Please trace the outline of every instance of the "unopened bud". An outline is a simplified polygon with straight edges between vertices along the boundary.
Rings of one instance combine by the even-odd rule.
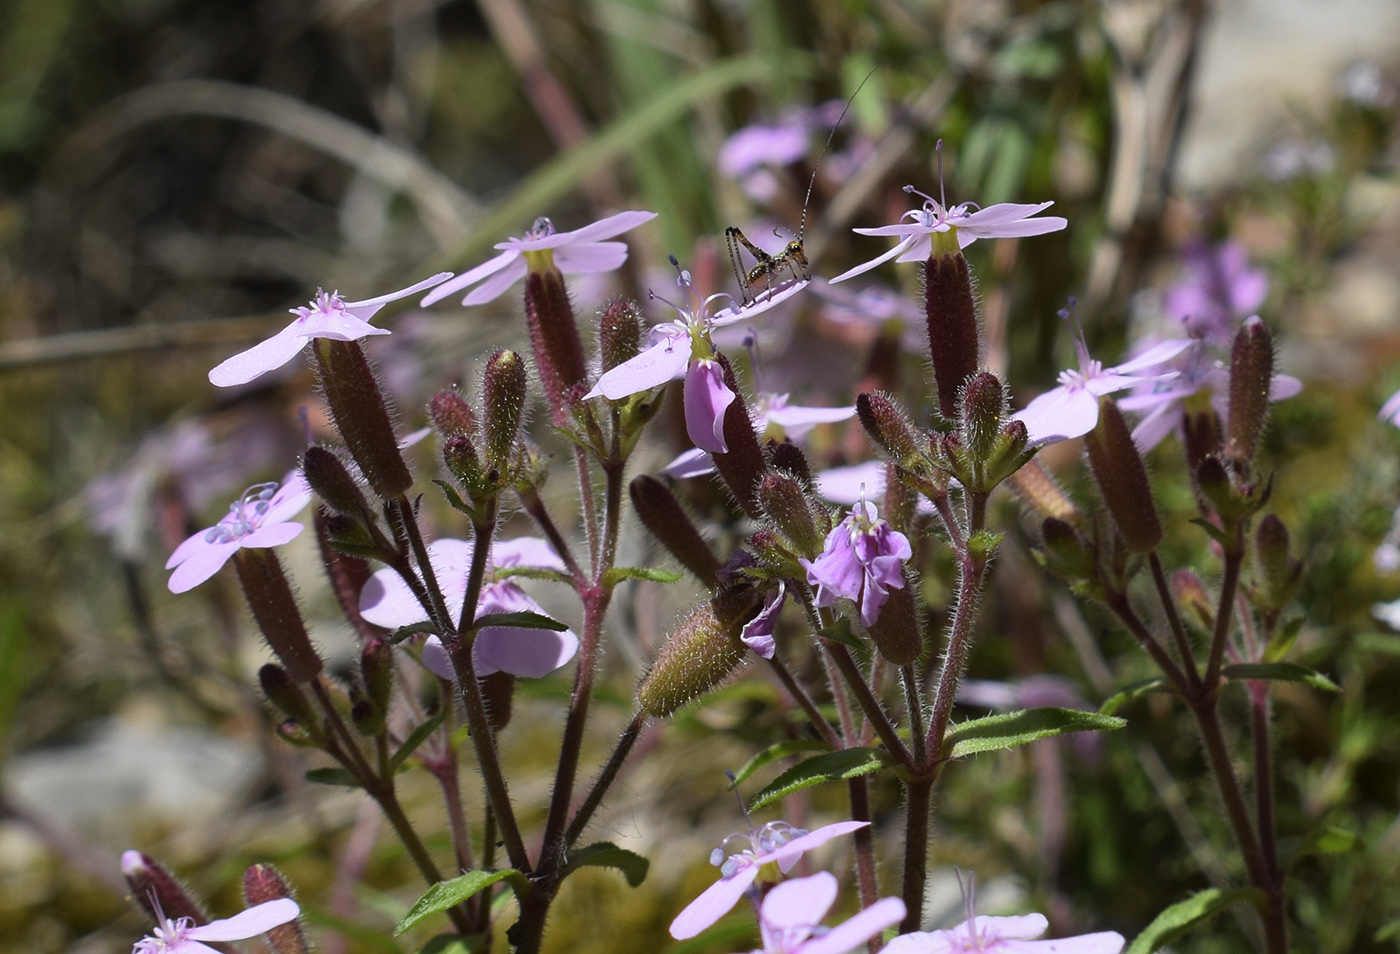
[[[881,392],[859,394],[856,402],[857,414],[864,429],[877,444],[899,465],[907,470],[916,471],[922,458],[921,443],[912,424],[903,410],[890,396]]]
[[[334,544],[351,533],[361,536],[365,543],[369,544],[369,536],[361,523],[331,512],[324,506],[316,506],[314,514],[314,524],[319,550],[336,598],[347,618],[362,636],[372,632],[370,626],[359,613],[359,595],[372,574],[367,560],[336,550]]]
[[[351,692],[353,700],[350,711],[350,718],[357,731],[367,738],[375,738],[385,731],[386,725],[387,713],[361,694],[357,687],[352,687]]]
[[[159,918],[162,914],[174,922],[186,917],[197,925],[206,924],[209,919],[202,907],[170,872],[148,855],[135,850],[127,850],[121,854],[120,867],[136,901],[154,918]]]
[[[918,609],[914,595],[914,582],[906,568],[901,566],[900,571],[906,582],[902,588],[889,587],[887,598],[874,622],[867,630],[880,656],[895,665],[904,666],[917,661],[924,649],[924,620]]]
[[[321,748],[323,740],[319,738],[298,721],[293,719],[286,719],[275,728],[275,734],[284,741],[295,747],[304,748]]]
[[[275,553],[271,548],[245,548],[234,553],[234,563],[248,603],[263,635],[292,679],[297,682],[309,682],[323,670],[322,660],[311,645],[297,602]]]
[[[1181,569],[1174,572],[1170,578],[1170,589],[1177,604],[1187,610],[1207,632],[1214,629],[1214,611],[1211,599],[1203,583],[1195,573],[1188,569]]]
[[[1283,608],[1295,593],[1301,580],[1302,563],[1289,557],[1289,533],[1285,524],[1275,514],[1268,514],[1260,520],[1255,532],[1255,544],[1259,581],[1256,600],[1263,611],[1275,611]]]
[[[1031,460],[1008,478],[1011,488],[1023,502],[1043,518],[1054,518],[1073,525],[1083,524],[1084,514],[1072,502],[1038,460]]]
[[[756,518],[762,515],[757,496],[758,483],[769,465],[758,439],[747,403],[737,383],[731,363],[725,355],[716,351],[714,358],[720,365],[725,384],[735,396],[725,411],[723,422],[723,433],[728,452],[711,454],[716,469],[747,515]]]
[[[269,865],[255,864],[246,869],[243,879],[244,896],[248,907],[274,900],[285,899],[295,900],[287,883],[277,871]],[[275,954],[308,954],[309,946],[297,918],[267,930],[264,935]]]
[[[1206,457],[1195,469],[1195,479],[1196,485],[1201,494],[1222,517],[1235,517],[1239,515],[1241,502],[1231,482],[1230,475],[1220,457],[1212,454]]]
[[[444,390],[436,393],[430,401],[428,406],[429,414],[434,426],[444,438],[473,435],[476,431],[476,416],[468,401],[456,390]]]
[[[1161,540],[1162,533],[1144,464],[1124,418],[1111,398],[1104,396],[1099,399],[1099,418],[1097,427],[1084,438],[1091,469],[1104,500],[1131,551],[1141,553],[1152,551]]]
[[[1051,569],[1070,580],[1088,579],[1093,574],[1095,562],[1094,553],[1089,543],[1077,529],[1069,523],[1054,517],[1048,517],[1042,522],[1041,529],[1042,539],[1047,553],[1051,558]]]
[[[569,420],[564,396],[575,385],[585,381],[585,364],[583,350],[574,314],[562,276],[556,268],[550,267],[540,271],[531,270],[527,275],[524,295],[526,316],[535,362],[554,422],[561,426]]]
[[[398,447],[387,403],[364,353],[357,342],[316,338],[312,341],[322,388],[336,424],[350,452],[373,491],[383,499],[393,499],[407,492],[414,482]]]
[[[260,687],[270,703],[286,716],[308,726],[314,726],[317,721],[316,713],[309,700],[283,667],[274,663],[269,663],[260,668],[258,676]]]
[[[785,471],[793,476],[805,486],[811,487],[813,480],[812,471],[805,455],[799,447],[789,439],[769,443],[771,465],[773,469]]]
[[[1256,315],[1245,321],[1234,339],[1231,357],[1227,435],[1225,455],[1241,465],[1253,461],[1269,410],[1269,394],[1273,373],[1273,347],[1270,333],[1262,321]]]
[[[483,414],[486,466],[503,474],[507,472],[513,458],[527,399],[527,373],[523,359],[516,352],[499,348],[488,359],[483,376]]]
[[[748,648],[739,638],[743,617],[722,621],[713,605],[707,601],[694,609],[660,650],[650,670],[641,680],[637,695],[641,711],[665,719],[718,685],[743,661]]]
[[[822,552],[824,535],[816,523],[811,502],[798,480],[786,473],[776,470],[764,475],[759,486],[758,497],[765,512],[791,544],[798,556],[813,559]]]
[[[958,420],[964,444],[975,461],[984,462],[988,460],[1000,434],[1002,417],[1006,409],[1006,399],[1004,389],[999,379],[990,372],[983,371],[973,374],[959,392]]]
[[[374,638],[364,643],[361,649],[361,675],[368,699],[382,711],[387,713],[392,698],[395,674],[393,650],[383,638]]]
[[[630,484],[629,491],[634,508],[645,525],[663,546],[707,587],[713,589],[719,584],[717,574],[721,566],[719,559],[700,534],[689,515],[665,484],[648,475],[638,475]]]
[[[511,719],[513,704],[513,694],[516,683],[516,676],[502,670],[477,679],[489,725],[494,733],[499,733],[507,727]]]
[[[643,329],[642,316],[635,302],[624,298],[615,298],[605,305],[599,316],[599,331],[598,335],[602,371],[606,372],[640,354]]]
[[[972,279],[968,265],[962,253],[934,253],[925,264],[925,300],[931,357],[941,413],[948,420],[957,420],[958,392],[966,379],[977,372],[979,364],[980,338]]]
[[[363,519],[369,508],[358,485],[337,454],[326,448],[312,445],[303,454],[303,472],[308,483],[318,496],[335,512],[357,520]]]
[[[1182,418],[1185,452],[1188,465],[1193,472],[1207,456],[1220,453],[1222,449],[1221,440],[1220,423],[1217,415],[1207,399],[1200,402],[1200,407],[1187,407]]]
[[[449,438],[443,445],[443,458],[447,469],[466,491],[470,498],[479,499],[491,493],[495,488],[495,484],[484,470],[472,439],[464,435]]]

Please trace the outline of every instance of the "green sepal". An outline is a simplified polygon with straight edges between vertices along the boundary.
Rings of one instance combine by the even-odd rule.
[[[1339,692],[1340,688],[1328,677],[1311,669],[1294,663],[1274,662],[1275,663],[1235,664],[1225,666],[1222,672],[1226,677],[1236,680],[1259,680],[1284,681],[1304,683],[1322,691]]]

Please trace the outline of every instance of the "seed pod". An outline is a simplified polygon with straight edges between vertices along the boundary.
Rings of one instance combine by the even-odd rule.
[[[648,475],[639,475],[630,483],[629,492],[634,508],[648,529],[677,560],[689,570],[708,588],[713,589],[719,584],[717,574],[722,564],[696,528],[689,515],[665,484]]]
[[[411,489],[413,479],[398,448],[388,406],[364,353],[357,342],[317,338],[312,341],[321,385],[336,424],[350,452],[373,491],[383,499],[396,498]]]
[[[282,899],[295,900],[287,883],[275,869],[266,864],[255,864],[246,869],[243,879],[244,896],[249,907],[270,901]],[[264,935],[275,954],[308,954],[309,946],[297,918],[269,929]]]
[[[1008,482],[1019,498],[1039,515],[1046,518],[1054,518],[1076,526],[1083,523],[1084,515],[1064,493],[1049,473],[1038,461],[1033,459],[1009,477]]]
[[[1211,598],[1199,577],[1190,569],[1179,569],[1170,576],[1170,589],[1177,604],[1190,612],[1205,630],[1214,630],[1214,609]]]
[[[316,712],[298,684],[292,679],[283,667],[274,663],[269,663],[260,668],[258,676],[261,689],[267,698],[281,713],[305,726],[316,726],[318,722]]]
[[[781,470],[790,474],[806,487],[812,486],[813,478],[809,462],[800,448],[789,439],[778,441],[770,441],[768,445],[771,467],[776,470]]]
[[[525,408],[527,393],[527,374],[523,360],[517,353],[506,349],[498,349],[488,359],[483,376],[483,416],[486,466],[502,474],[507,473],[514,455]]]
[[[934,375],[941,412],[948,420],[957,420],[958,393],[965,380],[979,370],[980,338],[972,277],[967,263],[961,252],[932,254],[924,267],[927,324]]]
[[[364,643],[361,649],[361,675],[368,699],[382,712],[387,713],[390,707],[393,692],[395,672],[393,652],[388,643],[382,638],[374,638]]]
[[[1207,400],[1202,407],[1197,409],[1187,408],[1183,416],[1184,445],[1188,465],[1193,472],[1208,455],[1218,454],[1222,451],[1220,425],[1217,414]]]
[[[314,513],[314,524],[319,550],[334,592],[343,612],[362,638],[370,638],[375,631],[362,617],[359,610],[359,594],[372,574],[367,560],[335,550],[333,543],[335,539],[344,540],[347,531],[363,535],[368,543],[368,534],[359,522],[331,512],[324,506],[316,506]]]
[[[1125,420],[1110,397],[1104,396],[1099,399],[1099,419],[1097,427],[1084,437],[1089,463],[1102,497],[1119,528],[1130,550],[1141,553],[1154,549],[1162,539],[1162,528],[1156,512],[1144,463],[1133,441]]]
[[[975,461],[986,462],[992,453],[1000,433],[1002,417],[1006,408],[1006,399],[1004,389],[999,379],[990,372],[983,371],[973,374],[959,392],[959,425],[964,444]]]
[[[1236,336],[1232,348],[1229,392],[1228,433],[1225,448],[1226,457],[1237,463],[1247,464],[1253,461],[1269,410],[1269,394],[1273,371],[1273,349],[1270,332],[1257,315],[1245,321]]]
[[[798,556],[812,559],[822,552],[824,535],[818,527],[807,495],[798,480],[785,472],[771,471],[763,477],[759,484],[758,497],[764,510],[795,549]]]
[[[895,665],[902,666],[914,663],[921,656],[924,646],[924,620],[916,605],[913,589],[915,584],[906,568],[900,567],[905,581],[904,588],[889,588],[886,601],[868,632],[877,650],[883,658]]]
[[[553,265],[541,271],[531,270],[527,275],[524,295],[526,318],[531,340],[534,359],[554,422],[561,427],[568,422],[568,415],[564,399],[569,389],[585,380],[585,364],[582,346],[569,296],[561,274]]]
[[[1256,598],[1259,607],[1266,612],[1280,610],[1291,600],[1301,580],[1302,563],[1289,557],[1289,533],[1285,524],[1275,514],[1268,514],[1259,523],[1255,532],[1255,546],[1259,580]]]
[[[712,454],[716,469],[747,515],[756,518],[760,517],[762,512],[757,497],[758,483],[767,469],[768,464],[757,436],[747,404],[738,386],[731,364],[724,354],[716,352],[714,358],[720,364],[726,386],[736,395],[726,410],[723,423],[723,432],[728,452]]]
[[[499,671],[477,679],[481,693],[489,724],[493,732],[499,733],[510,723],[513,706],[513,694],[517,677],[507,672]]]
[[[444,390],[436,393],[429,402],[428,408],[430,417],[435,427],[443,437],[468,436],[476,433],[476,416],[468,401],[456,390]]]
[[[362,521],[369,509],[358,485],[338,456],[330,449],[312,445],[303,454],[303,473],[314,492],[335,512]]]
[[[598,337],[601,356],[601,368],[604,373],[640,354],[643,331],[642,316],[636,303],[624,298],[615,298],[607,303],[599,315],[599,330]]]
[[[904,412],[890,395],[881,392],[861,393],[856,400],[857,415],[864,429],[877,444],[898,464],[908,470],[918,470],[918,462],[922,459],[921,443],[912,424]]]
[[[297,682],[309,682],[323,670],[323,663],[310,642],[294,595],[274,551],[270,548],[245,548],[234,553],[234,562],[245,596],[260,630],[292,679]]]
[[[188,917],[196,926],[210,921],[202,907],[172,874],[148,855],[135,850],[127,850],[121,855],[120,864],[123,875],[131,889],[133,898],[154,918],[160,918],[160,911],[173,922]]]
[[[723,619],[708,600],[694,609],[660,650],[650,670],[642,679],[638,688],[638,704],[642,711],[660,718],[667,718],[720,683],[743,661],[748,648],[739,638],[744,617],[726,613]]]

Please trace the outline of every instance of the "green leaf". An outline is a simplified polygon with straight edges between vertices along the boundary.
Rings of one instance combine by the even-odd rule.
[[[1275,662],[1255,664],[1236,664],[1225,666],[1222,673],[1230,679],[1245,680],[1272,680],[1304,683],[1320,690],[1331,692],[1339,692],[1340,688],[1326,676],[1308,668],[1294,663]]]
[[[1378,929],[1373,937],[1376,942],[1383,942],[1400,938],[1400,916],[1385,923]]]
[[[649,868],[649,860],[634,852],[621,848],[610,842],[599,842],[569,853],[566,873],[590,866],[614,868],[622,872],[630,887],[638,887],[644,880]]]
[[[603,579],[604,585],[610,587],[615,586],[625,579],[633,579],[664,583],[670,583],[681,579],[683,574],[678,572],[655,567],[613,567],[605,572]]]
[[[837,642],[854,649],[863,650],[867,648],[861,639],[854,633],[849,619],[841,615],[829,626],[824,628],[818,632],[819,636]]]
[[[488,627],[509,627],[563,631],[568,629],[567,625],[544,615],[528,611],[486,614],[476,618],[473,624],[473,629],[478,630]]]
[[[1356,849],[1361,842],[1355,832],[1338,826],[1328,826],[1312,833],[1305,841],[1295,858],[1308,854],[1334,855],[1347,853]]]
[[[756,809],[788,794],[826,782],[848,779],[868,774],[890,764],[890,757],[880,748],[852,748],[822,754],[806,760],[783,773],[756,795],[750,805],[750,809]]]
[[[1244,901],[1258,906],[1266,902],[1263,892],[1256,888],[1243,888],[1226,890],[1211,887],[1163,910],[1132,943],[1125,954],[1151,954],[1232,905]]]
[[[958,724],[949,731],[944,743],[944,758],[955,758],[1027,744],[1039,739],[1073,732],[1118,729],[1127,724],[1125,719],[1093,712],[1053,707],[1045,707],[989,716]]]
[[[356,788],[361,787],[359,779],[351,772],[342,768],[326,767],[306,771],[305,776],[308,781],[318,784],[344,786]]]
[[[1230,546],[1230,541],[1223,531],[1206,520],[1199,518],[1195,518],[1188,521],[1204,531],[1216,542],[1225,547]]]
[[[1118,710],[1131,701],[1144,694],[1163,689],[1167,684],[1164,677],[1155,677],[1134,682],[1124,687],[1105,700],[1100,706],[1099,713],[1105,715],[1114,715]]]
[[[754,756],[735,774],[734,784],[740,784],[749,778],[759,769],[775,761],[798,753],[814,751],[828,751],[830,746],[819,740],[807,739],[785,741],[769,746]]]
[[[454,509],[475,519],[480,516],[476,509],[464,501],[454,487],[442,479],[435,479],[431,481],[442,490],[447,501]]]
[[[421,948],[419,954],[473,954],[482,949],[484,945],[485,935],[481,934],[464,935],[454,934],[441,934],[433,937]]]
[[[437,714],[415,728],[399,747],[390,760],[390,770],[395,771],[443,722],[446,712],[446,706],[452,704],[450,700],[444,700],[443,707]]]
[[[391,644],[398,644],[415,635],[426,633],[436,633],[437,627],[432,621],[426,620],[399,627],[388,636],[387,641]]]
[[[1302,616],[1285,621],[1266,646],[1264,654],[1264,662],[1269,663],[1281,661],[1293,645],[1301,631],[1304,620]]]
[[[570,575],[562,571],[537,567],[505,567],[492,570],[492,577],[497,580],[513,577],[521,577],[546,580],[572,585],[574,581]]]
[[[509,879],[513,888],[527,883],[519,871],[511,868],[498,871],[470,871],[456,878],[434,884],[418,899],[394,928],[394,936],[400,935],[427,917],[447,910],[494,884]]]

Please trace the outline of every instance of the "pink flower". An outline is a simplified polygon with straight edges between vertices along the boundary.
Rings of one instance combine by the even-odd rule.
[[[979,238],[1020,237],[1039,235],[1067,228],[1067,219],[1055,216],[1031,218],[1054,203],[1024,204],[1002,203],[979,209],[971,202],[945,209],[938,201],[906,185],[905,192],[925,198],[922,207],[905,213],[899,223],[887,226],[855,229],[858,234],[899,237],[900,241],[893,249],[830,280],[834,284],[864,273],[891,259],[901,262],[925,261],[933,254],[935,234],[950,232],[960,250]]]
[[[917,932],[898,936],[882,949],[881,954],[1008,954],[1119,954],[1126,941],[1117,932],[1102,932],[1070,938],[1032,941],[1048,928],[1048,920],[1039,913],[1015,917],[980,916],[970,919],[949,930],[930,932]]]
[[[816,587],[817,606],[830,606],[839,598],[849,598],[857,604],[863,625],[869,627],[875,622],[891,588],[902,589],[905,583],[901,568],[902,562],[912,557],[912,548],[907,537],[879,518],[874,504],[861,500],[849,513],[846,519],[830,531],[826,539],[823,553],[814,560],[801,559],[801,564],[807,571],[807,581]]]
[[[1227,241],[1212,248],[1195,241],[1182,252],[1188,274],[1185,279],[1169,288],[1165,294],[1163,304],[1166,312],[1183,323],[1193,337],[1228,342],[1239,320],[1254,313],[1266,299],[1269,287],[1268,274],[1261,269],[1249,269],[1247,254],[1243,246],[1234,241]]]
[[[760,657],[772,660],[776,651],[776,643],[773,635],[776,622],[786,598],[786,583],[780,580],[777,589],[770,592],[765,598],[764,606],[756,616],[742,627],[739,638]]]
[[[799,441],[819,424],[848,420],[855,415],[855,405],[840,407],[812,407],[787,404],[788,395],[760,393],[755,403],[753,416],[756,429],[766,437],[781,439],[782,435]],[[679,479],[705,475],[715,471],[709,448],[698,446],[682,453],[661,469],[660,473]]]
[[[209,579],[241,548],[262,548],[282,545],[295,538],[304,529],[301,523],[291,521],[312,499],[313,493],[299,470],[294,470],[286,476],[280,490],[276,482],[252,485],[238,500],[231,504],[229,513],[215,526],[194,534],[178,546],[167,561],[165,568],[174,570],[168,582],[171,593],[183,593]]]
[[[251,938],[292,920],[299,915],[299,906],[293,900],[282,898],[255,905],[230,918],[215,920],[197,927],[189,917],[173,921],[160,914],[160,921],[152,935],[134,943],[133,954],[218,954],[215,949],[202,942],[225,942]]]
[[[1400,428],[1400,389],[1387,400],[1379,411],[1378,416],[1381,420],[1386,421]]]
[[[656,217],[656,213],[645,211],[626,211],[608,217],[571,232],[557,232],[549,217],[539,217],[523,238],[511,238],[493,247],[502,250],[501,254],[443,284],[423,299],[421,304],[426,307],[472,285],[477,286],[463,298],[462,304],[466,306],[483,304],[494,300],[526,275],[529,270],[528,256],[532,253],[549,252],[556,267],[564,274],[587,274],[613,271],[627,260],[628,250],[624,242],[605,241],[630,230]]]
[[[771,890],[763,900],[759,914],[759,924],[764,947],[752,954],[847,954],[880,932],[903,919],[906,909],[902,899],[891,897],[882,899],[841,924],[830,928],[820,925],[821,919],[827,914],[836,898],[837,884],[835,877],[826,871],[808,877],[784,882]]]
[[[344,341],[354,341],[370,335],[388,335],[391,331],[370,325],[369,321],[384,305],[440,283],[451,277],[451,272],[443,272],[401,290],[363,301],[345,302],[338,292],[327,294],[321,289],[309,305],[290,310],[297,317],[292,323],[272,337],[224,361],[209,372],[209,379],[215,386],[226,387],[244,384],[287,363],[313,338],[323,338]]]
[[[805,852],[821,845],[834,838],[868,826],[868,822],[849,821],[832,824],[810,832],[793,827],[782,821],[774,821],[743,834],[733,835],[711,854],[710,862],[721,869],[721,878],[700,895],[677,916],[670,927],[671,937],[682,940],[694,937],[723,917],[752,886],[763,864],[776,863],[783,873],[789,871]],[[737,841],[745,841],[750,846],[734,853],[727,853],[726,846]]]
[[[480,630],[473,644],[473,661],[479,677],[500,671],[526,677],[541,677],[570,662],[578,649],[578,638],[573,632],[498,625]],[[427,620],[429,615],[397,573],[385,567],[375,572],[361,590],[359,608],[363,618],[375,625],[393,629]],[[452,619],[459,618],[463,607],[474,544],[456,539],[439,539],[428,546],[429,557]],[[488,565],[497,569],[524,568],[567,572],[564,564],[544,540],[529,537],[494,542]],[[508,577],[483,583],[475,615],[518,612],[545,613],[539,605]],[[425,666],[441,677],[455,680],[455,671],[438,635],[426,639],[421,657]]]
[[[1099,397],[1128,388],[1176,377],[1177,372],[1169,370],[1143,375],[1137,373],[1162,366],[1192,345],[1191,339],[1168,340],[1155,345],[1137,357],[1117,366],[1105,369],[1101,363],[1091,358],[1081,329],[1068,308],[1060,311],[1060,316],[1071,323],[1079,367],[1061,372],[1058,378],[1060,386],[1033,399],[1026,408],[1013,416],[1025,424],[1032,443],[1047,442],[1076,438],[1090,432],[1097,424]]]

